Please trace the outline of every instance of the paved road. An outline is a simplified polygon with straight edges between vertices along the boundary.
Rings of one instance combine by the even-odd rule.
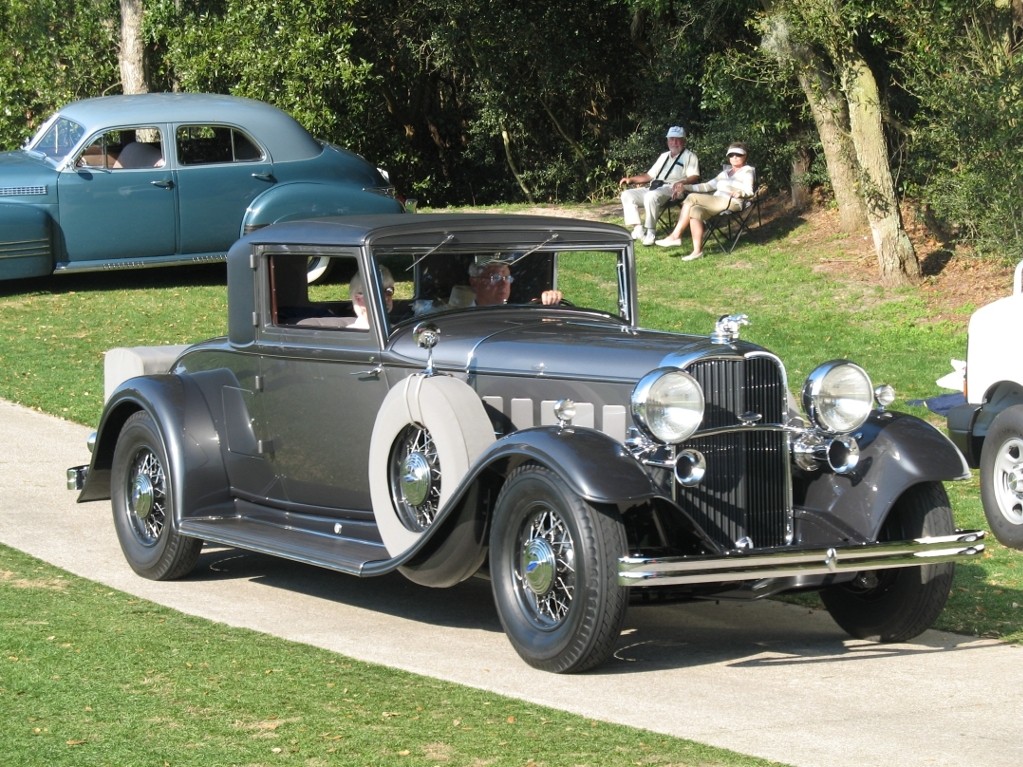
[[[396,576],[365,581],[229,549],[207,549],[194,576],[173,583],[155,583],[134,576],[120,555],[106,502],[76,505],[64,485],[64,468],[86,460],[85,439],[89,429],[0,402],[0,541],[77,574],[188,613],[318,646],[350,656],[484,689],[596,718],[654,730],[802,767],[900,767],[1019,766],[1023,761],[1023,648],[930,630],[911,644],[879,645],[848,639],[825,614],[779,603],[675,605],[633,608],[614,661],[593,674],[558,677],[533,670],[519,660],[502,634],[485,582],[474,580],[445,592],[417,587]]]

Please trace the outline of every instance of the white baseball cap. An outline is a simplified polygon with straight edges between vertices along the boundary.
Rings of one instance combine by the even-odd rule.
[[[680,126],[673,126],[668,129],[666,137],[669,138],[683,138],[686,136],[684,128]]]

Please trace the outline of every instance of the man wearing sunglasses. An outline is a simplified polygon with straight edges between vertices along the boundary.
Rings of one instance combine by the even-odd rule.
[[[484,262],[477,262],[470,265],[469,270],[469,282],[475,297],[474,302],[476,306],[489,306],[506,304],[509,298],[512,284],[514,280],[508,263],[499,259],[495,259]],[[539,297],[539,303],[546,305],[557,305],[562,299],[562,292],[558,290],[544,290]]]

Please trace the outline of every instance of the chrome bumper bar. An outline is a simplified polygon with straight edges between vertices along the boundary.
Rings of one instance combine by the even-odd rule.
[[[984,531],[970,530],[944,536],[937,536],[910,540],[808,550],[774,550],[762,553],[738,552],[721,556],[691,556],[660,558],[632,557],[628,556],[618,559],[619,584],[624,586],[647,587],[710,583],[835,574],[906,567],[916,567],[978,556],[984,549]]]

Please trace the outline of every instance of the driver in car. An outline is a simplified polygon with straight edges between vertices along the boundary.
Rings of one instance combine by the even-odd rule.
[[[472,305],[479,306],[489,306],[507,303],[514,280],[508,261],[496,258],[487,261],[475,262],[469,266],[469,281],[474,297]],[[543,290],[537,301],[545,305],[556,305],[562,301],[563,295],[561,291],[554,289]]]

